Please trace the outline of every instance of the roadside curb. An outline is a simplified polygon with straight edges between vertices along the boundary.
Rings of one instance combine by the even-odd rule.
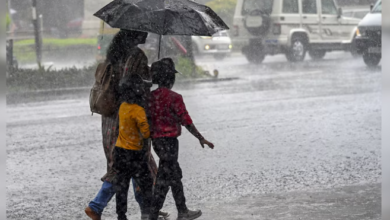
[[[213,78],[197,79],[191,79],[181,80],[176,82],[177,84],[181,84],[196,83],[200,83],[215,82],[226,81],[230,81],[239,79],[239,77],[226,77],[224,78]]]

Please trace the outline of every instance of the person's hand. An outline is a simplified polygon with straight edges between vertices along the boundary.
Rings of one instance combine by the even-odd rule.
[[[200,143],[202,147],[203,149],[205,144],[207,145],[212,149],[214,149],[214,144],[210,142],[205,139],[201,139],[203,140],[200,140]]]

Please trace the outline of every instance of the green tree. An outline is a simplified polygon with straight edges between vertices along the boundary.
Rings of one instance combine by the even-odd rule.
[[[237,2],[237,0],[215,0],[208,2],[206,5],[208,6],[216,12],[225,22],[230,28],[232,27],[234,14]]]

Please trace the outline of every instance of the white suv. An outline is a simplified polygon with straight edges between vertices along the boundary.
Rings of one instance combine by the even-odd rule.
[[[312,59],[320,59],[324,57],[327,52],[337,50],[350,50],[356,31],[356,27],[360,20],[355,18],[345,17],[342,16],[342,9],[338,8],[334,0],[238,0],[234,18],[234,24],[232,40],[234,45],[238,46],[242,46],[242,51],[250,62],[257,63],[261,63],[264,59],[266,55],[272,55],[282,53],[286,54],[287,59],[292,62],[296,62],[304,60],[307,51]]]

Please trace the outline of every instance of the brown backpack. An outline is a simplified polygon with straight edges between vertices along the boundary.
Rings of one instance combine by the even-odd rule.
[[[138,74],[142,75],[145,74],[144,72],[148,73],[149,69],[142,69],[141,72],[136,72],[141,70],[139,69],[143,57],[147,58],[142,51],[137,48],[133,48],[130,52],[129,56],[125,63],[124,68],[119,70],[122,73],[118,73],[118,71],[114,71],[114,67],[108,62],[100,63],[97,68],[95,74],[95,83],[92,88],[90,94],[90,107],[92,114],[95,113],[99,114],[103,116],[111,116],[117,111],[119,103],[118,102],[118,96],[116,92],[117,87],[121,78],[123,78],[126,74]]]
[[[117,99],[118,99],[116,95],[115,86],[119,81],[121,77],[120,74],[116,74],[112,65],[108,62],[104,62],[99,64],[96,70],[95,75],[95,82],[91,90],[90,95],[90,100],[89,98],[91,112],[99,114],[103,116],[109,116],[113,115],[116,111],[117,107]]]

